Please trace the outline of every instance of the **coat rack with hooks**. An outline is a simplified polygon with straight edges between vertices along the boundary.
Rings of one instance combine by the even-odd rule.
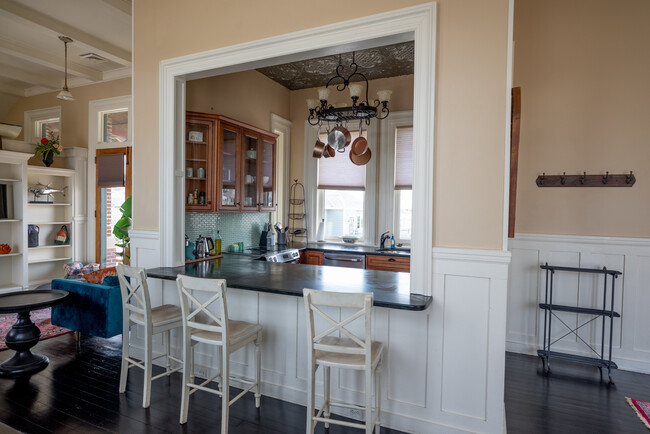
[[[561,175],[547,175],[544,173],[536,178],[536,183],[538,187],[632,187],[635,183],[636,179],[632,171],[628,174],[610,174],[607,171],[605,175],[600,174],[588,175],[586,173],[575,175],[566,175],[566,171]]]

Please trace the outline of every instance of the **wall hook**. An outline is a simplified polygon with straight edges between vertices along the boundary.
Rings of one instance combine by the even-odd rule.
[[[607,171],[605,176],[604,176],[602,180],[603,184],[607,184],[609,176],[609,172]]]
[[[540,184],[543,185],[544,185],[545,179],[545,173],[544,171],[541,177]]]
[[[580,181],[582,185],[583,183],[584,185],[586,178],[586,172],[583,172],[583,176],[582,176]]]
[[[634,172],[630,171],[630,173],[626,178],[626,184],[630,184],[631,183],[632,173]]]
[[[566,172],[563,172],[563,175],[561,177],[561,184],[565,184],[566,180]]]

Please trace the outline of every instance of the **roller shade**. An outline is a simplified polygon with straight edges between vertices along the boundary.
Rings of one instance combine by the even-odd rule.
[[[125,181],[126,169],[125,165],[126,161],[126,154],[106,154],[104,155],[98,155],[97,160],[98,177],[97,182],[98,187],[120,187],[125,186]]]
[[[395,189],[397,190],[412,189],[413,169],[413,126],[396,128],[395,147]]]
[[[318,161],[318,188],[323,189],[346,190],[365,190],[365,177],[366,171],[365,166],[357,166],[350,160],[349,155],[351,146],[347,146],[344,153],[339,152],[332,158],[321,157]],[[327,133],[323,133],[318,136],[323,143],[327,144]],[[359,135],[359,131],[351,131],[351,142],[355,140]],[[366,130],[362,135],[366,138]]]

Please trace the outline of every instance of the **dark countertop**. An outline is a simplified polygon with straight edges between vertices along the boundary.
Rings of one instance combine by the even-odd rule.
[[[286,295],[301,296],[303,288],[317,289],[338,292],[374,292],[374,306],[417,311],[425,310],[432,303],[432,297],[410,293],[410,274],[406,273],[299,264],[275,263],[253,260],[249,257],[236,255],[227,255],[222,259],[208,261],[176,267],[161,267],[146,270],[148,277],[169,280],[175,280],[178,274],[183,274],[197,277],[226,279],[228,287]]]
[[[371,254],[389,256],[410,257],[410,251],[396,250],[398,249],[393,250],[387,249],[388,250],[377,251],[377,247],[373,246],[367,246],[352,244],[314,243],[305,243],[301,244],[297,244],[291,247],[301,249],[316,250],[331,253]]]

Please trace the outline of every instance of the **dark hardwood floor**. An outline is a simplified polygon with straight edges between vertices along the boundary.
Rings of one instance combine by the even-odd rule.
[[[191,399],[189,422],[183,426],[179,425],[180,374],[154,381],[150,409],[142,409],[142,370],[131,370],[126,394],[118,394],[121,337],[106,340],[84,336],[78,350],[71,334],[38,343],[36,352],[48,355],[52,363],[47,369],[25,380],[0,379],[0,421],[20,431],[31,433],[92,433],[97,432],[144,433],[194,433],[219,432],[221,398],[210,394],[198,392]],[[555,362],[551,376],[542,375],[541,364],[537,357],[508,353],[506,359],[506,375],[505,398],[508,433],[644,433],[648,432],[625,401],[626,396],[650,401],[650,376],[624,371],[614,371],[615,385],[601,384],[597,368]],[[248,394],[231,408],[230,432],[234,434],[263,433],[303,433],[305,423],[305,407],[266,397],[262,397],[262,408],[257,412],[252,394]],[[361,431],[332,425],[331,434]],[[0,355],[1,362],[13,354],[4,350]],[[383,428],[382,433],[397,434],[397,431]],[[320,423],[317,432],[324,433]]]
[[[177,373],[153,382],[150,409],[142,409],[142,371],[132,367],[125,394],[118,394],[119,373],[121,354],[121,336],[108,340],[83,336],[78,351],[72,335],[66,335],[40,342],[34,349],[36,353],[47,355],[50,359],[50,367],[26,380],[0,379],[0,421],[20,431],[30,433],[80,433],[115,432],[132,434],[143,433],[216,433],[220,430],[221,402],[219,396],[199,391],[191,397],[188,424],[179,425],[181,386],[181,375]],[[255,407],[253,394],[247,394],[231,407],[229,432],[235,434],[248,434],[305,433],[306,407],[263,396],[259,412]],[[330,434],[357,433],[361,430],[331,425]],[[11,356],[13,351],[2,351],[0,355],[0,363]],[[382,428],[381,433],[399,434],[399,431]],[[319,424],[316,432],[325,433],[323,425]],[[233,388],[231,397],[238,391]]]
[[[507,427],[509,433],[569,433],[573,434],[586,433],[619,433],[623,434],[648,433],[648,429],[642,424],[624,398],[629,397],[650,401],[650,375],[618,370],[613,371],[614,384],[609,386],[605,370],[602,383],[597,368],[565,362],[551,361],[552,374],[548,375],[543,374],[541,360],[537,357],[507,352],[506,361],[506,377],[505,400]]]

